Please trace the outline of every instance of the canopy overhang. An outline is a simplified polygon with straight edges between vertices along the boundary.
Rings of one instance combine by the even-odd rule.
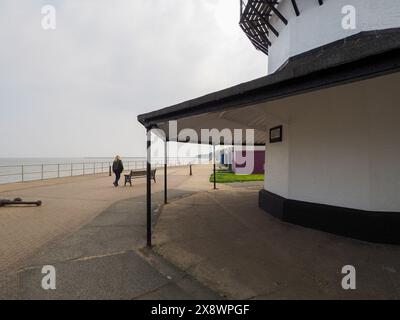
[[[395,72],[400,70],[400,28],[379,31],[364,32],[291,58],[287,62],[279,71],[267,76],[172,106],[138,116],[138,121],[148,129],[158,128],[164,131],[169,141],[186,142],[207,144],[211,143],[209,138],[202,138],[202,130],[230,130],[233,138],[235,129],[254,129],[254,138],[249,139],[243,134],[240,144],[266,145],[267,137],[266,129],[270,123],[276,121],[275,115],[270,114],[260,107],[272,101],[309,92],[366,79]],[[178,133],[184,129],[190,129],[196,132],[197,139],[189,139],[184,135],[169,134],[169,121],[176,121]],[[215,143],[215,139],[212,144],[238,144],[236,140],[226,142],[222,139]],[[285,118],[280,121],[285,122]]]

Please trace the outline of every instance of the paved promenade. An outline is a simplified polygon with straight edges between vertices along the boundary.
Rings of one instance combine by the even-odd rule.
[[[229,189],[200,192],[173,202],[164,207],[155,231],[154,250],[210,288],[231,299],[400,299],[400,246],[373,244],[342,237],[282,222],[258,208],[258,193],[263,184],[231,184]],[[353,265],[356,269],[356,290],[344,290],[341,285],[344,276],[341,272],[344,265]]]
[[[94,175],[0,186],[0,198],[20,197],[27,200],[39,199],[43,201],[43,207],[0,208],[0,298],[33,299],[122,299],[147,298],[218,298],[219,296],[209,290],[150,251],[145,249],[145,178],[136,180],[133,187],[113,187],[111,178],[106,175]],[[178,198],[200,190],[210,188],[207,178],[211,168],[199,166],[194,168],[196,175],[189,177],[189,169],[185,167],[169,169],[169,193],[170,199]],[[58,289],[46,291],[41,288],[41,267],[48,264],[56,266]],[[157,178],[157,183],[153,184],[153,201],[154,219],[158,217],[159,208],[163,201],[163,175],[160,169]]]
[[[296,299],[400,299],[400,247],[362,242],[281,222],[258,208],[258,191],[263,187],[261,182],[218,184],[218,190],[213,190],[208,180],[212,168],[208,166],[195,166],[191,177],[187,167],[171,168],[169,176],[169,205],[163,206],[163,177],[161,171],[157,176],[157,183],[153,184],[154,249],[145,249],[146,229],[146,212],[145,179],[136,180],[133,187],[114,188],[110,177],[101,175],[0,186],[0,198],[21,197],[28,200],[42,199],[44,205],[39,208],[0,208],[0,298],[29,299]],[[43,265],[53,265],[57,273],[57,290],[43,290],[41,286]],[[353,265],[356,269],[356,290],[343,290],[341,268],[346,265]]]

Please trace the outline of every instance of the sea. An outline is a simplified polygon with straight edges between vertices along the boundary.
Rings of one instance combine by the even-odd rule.
[[[0,184],[28,181],[75,176],[90,174],[104,173],[108,172],[109,168],[113,161],[113,157],[100,157],[98,158],[86,157],[80,158],[0,158]],[[143,157],[130,157],[122,159],[126,169],[135,168],[144,168],[146,159]]]
[[[105,173],[108,173],[113,161],[113,157],[84,157],[80,158],[0,158],[0,184],[2,184],[40,180],[76,176]],[[122,159],[125,170],[144,170],[146,166],[146,157],[126,157]],[[169,165],[180,165],[192,163],[194,158],[169,158]],[[159,157],[152,157],[152,165],[158,167],[164,165],[164,159]]]

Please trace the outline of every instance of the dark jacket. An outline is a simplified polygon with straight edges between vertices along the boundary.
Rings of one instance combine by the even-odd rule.
[[[116,160],[113,162],[113,166],[112,168],[114,173],[119,173],[119,174],[123,172],[124,169],[123,164],[121,160]]]

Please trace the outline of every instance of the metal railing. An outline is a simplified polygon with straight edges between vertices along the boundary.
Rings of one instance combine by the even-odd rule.
[[[111,174],[112,161],[98,161],[100,162],[62,163],[55,163],[7,165],[0,165],[0,184],[50,179],[99,174],[107,173]],[[146,167],[146,160],[134,160],[132,161],[123,161],[125,171],[126,170],[144,170]],[[198,158],[173,158],[168,160],[168,167],[187,165],[196,162]],[[152,162],[152,166],[156,168],[160,168],[164,166],[164,159],[156,158]]]

